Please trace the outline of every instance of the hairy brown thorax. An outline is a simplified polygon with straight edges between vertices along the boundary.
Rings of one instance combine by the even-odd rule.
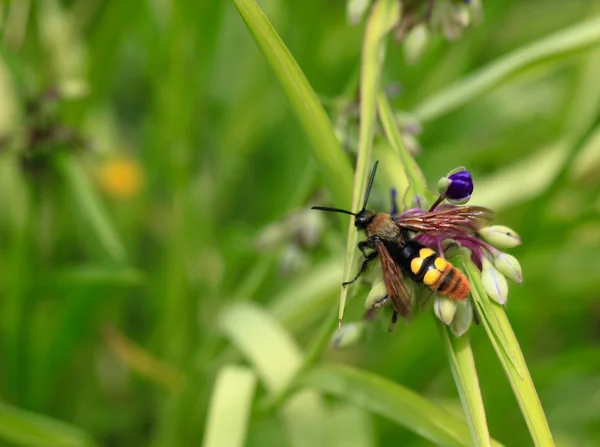
[[[382,239],[388,241],[401,242],[403,239],[402,229],[394,223],[389,214],[385,214],[381,213],[376,215],[371,224],[367,227],[366,232],[368,236],[378,236]]]

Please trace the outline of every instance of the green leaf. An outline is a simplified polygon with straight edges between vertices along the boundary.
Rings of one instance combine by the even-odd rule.
[[[90,435],[75,426],[37,414],[23,410],[1,403],[0,404],[0,438],[15,445],[31,447],[91,447],[95,445]]]
[[[576,52],[590,47],[600,42],[600,17],[596,17],[575,25],[516,50],[494,61],[465,77],[420,103],[414,111],[415,116],[421,121],[431,121],[460,107],[484,93],[519,71],[548,59],[567,56]]]
[[[489,431],[487,425],[487,421],[472,350],[467,333],[460,337],[455,337],[447,326],[438,321],[438,325],[449,361],[453,377],[457,387],[470,432],[472,441],[474,446],[491,446]]]
[[[333,431],[336,435],[333,440],[332,447],[368,447],[375,446],[373,430],[373,425],[369,413],[358,407],[345,403],[341,403],[332,408],[332,421]]]
[[[126,260],[126,251],[115,230],[96,192],[86,176],[82,167],[72,158],[64,156],[58,159],[58,164],[63,175],[75,199],[75,203],[79,209],[83,219],[87,220],[91,227],[93,233],[100,243],[102,247],[114,262],[118,264],[123,264]]]
[[[235,5],[257,43],[273,69],[294,112],[311,143],[313,151],[323,171],[323,176],[337,206],[347,206],[350,200],[349,194],[352,188],[352,176],[350,166],[327,115],[302,71],[285,45],[254,0],[234,0]]]
[[[384,39],[400,17],[400,3],[394,0],[378,0],[373,7],[368,19],[363,40],[360,83],[360,122],[358,154],[357,158],[352,201],[352,210],[359,210],[364,206],[363,201],[370,168],[369,163],[371,156],[376,119],[376,103],[380,80],[381,70],[385,56],[385,43]],[[348,281],[352,275],[358,235],[352,219],[349,224],[346,254],[344,269],[344,281]],[[340,298],[340,305],[338,318],[340,326],[343,317],[348,289],[342,286]]]
[[[471,292],[478,315],[494,347],[508,378],[530,432],[533,441],[536,446],[554,446],[554,442],[540,401],[520,348],[519,344],[506,315],[503,308],[489,299],[481,282],[481,274],[471,260],[463,262],[464,269],[467,273],[472,287]]]
[[[338,365],[330,365],[318,368],[310,372],[300,380],[300,384],[307,385],[337,396],[362,408],[387,418],[405,427],[437,445],[455,447],[472,445],[467,425],[437,405],[427,400],[418,394],[394,382],[371,373],[359,370],[351,367]],[[494,441],[493,446],[501,446]]]
[[[251,412],[251,408],[256,384],[256,377],[252,371],[244,367],[230,365],[223,368],[219,371],[213,388],[203,445],[205,447],[241,447],[245,445],[247,427]]]
[[[288,388],[290,383],[294,378],[302,363],[302,354],[295,342],[271,315],[254,304],[248,303],[239,303],[227,308],[220,317],[220,326],[222,331],[251,364],[269,392],[275,394]],[[296,394],[282,404],[280,409],[293,447],[315,447],[328,445],[328,426],[324,404],[319,394],[310,390],[305,390]]]
[[[266,312],[252,303],[239,303],[228,307],[222,314],[220,320],[220,328],[224,333],[238,349],[252,364],[269,391],[277,391],[283,389],[294,375],[301,363],[302,354],[291,336]]]
[[[411,186],[415,194],[424,195],[427,188],[425,178],[420,168],[412,156],[405,147],[400,133],[398,124],[394,116],[393,111],[385,94],[381,91],[378,97],[378,106],[380,119],[383,125],[386,136],[391,146],[399,157],[402,163],[403,169],[396,173],[398,185],[401,191],[405,191]]]
[[[270,312],[277,318],[286,329],[295,332],[314,322],[314,319],[322,315],[325,310],[335,304],[331,300],[333,293],[338,292],[342,270],[342,258],[337,256],[316,265],[307,273],[289,283],[272,301]]]

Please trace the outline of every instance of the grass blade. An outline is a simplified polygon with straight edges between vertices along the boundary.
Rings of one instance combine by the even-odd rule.
[[[600,17],[596,17],[575,25],[516,50],[490,63],[486,66],[465,77],[420,103],[414,111],[415,116],[422,122],[431,121],[458,108],[479,96],[514,74],[530,66],[548,59],[559,57],[563,57],[600,43]]]
[[[426,190],[426,180],[421,170],[416,162],[405,146],[400,133],[398,124],[394,116],[393,111],[385,94],[380,92],[378,98],[378,104],[379,116],[383,126],[385,134],[391,146],[399,157],[403,165],[403,169],[395,174],[395,178],[398,183],[398,187],[403,194],[411,186],[415,194],[424,195]]]
[[[32,447],[91,447],[95,445],[90,436],[82,430],[66,423],[0,403],[0,438],[14,445]]]
[[[468,260],[463,266],[469,277],[472,288],[473,299],[477,312],[502,364],[528,427],[533,441],[536,446],[554,446],[554,442],[541,404],[518,342],[506,315],[502,307],[490,301],[481,282],[480,273],[472,262]]]
[[[350,166],[326,113],[302,71],[279,36],[254,0],[234,0],[235,5],[260,48],[267,59],[279,80],[286,96],[303,129],[311,142],[314,154],[323,170],[323,176],[337,206],[347,206],[350,200],[349,192],[352,188],[352,176]]]
[[[101,245],[112,260],[116,263],[121,264],[126,261],[126,251],[104,209],[99,198],[95,193],[92,186],[86,177],[81,166],[73,159],[65,156],[58,159],[58,164],[74,196],[75,202],[79,208],[83,218],[87,220]]]
[[[400,6],[398,2],[393,0],[378,0],[373,7],[367,22],[362,50],[360,93],[360,121],[358,154],[357,158],[352,201],[352,210],[358,210],[362,208],[365,189],[370,167],[369,162],[371,156],[373,139],[375,131],[377,93],[379,89],[380,76],[385,53],[384,39],[393,26],[398,21],[400,13]],[[358,235],[352,219],[349,224],[344,272],[344,282],[351,278]],[[347,287],[342,287],[340,298],[340,305],[338,319],[340,326],[343,317],[347,295]]]
[[[472,445],[467,425],[437,405],[427,400],[418,394],[396,383],[376,375],[347,366],[331,365],[315,369],[302,378],[300,383],[314,387],[328,393],[333,394],[371,412],[385,417],[411,430],[437,445],[455,447]],[[495,440],[491,445],[500,446]]]
[[[284,329],[265,311],[250,303],[240,303],[230,307],[222,314],[220,324],[222,331],[249,361],[269,392],[275,394],[286,389],[302,364],[302,354],[294,341]],[[291,444],[295,447],[315,447],[328,445],[327,418],[324,404],[318,393],[309,389],[294,395],[283,403],[280,410],[286,423]]]
[[[230,365],[221,369],[216,379],[210,404],[203,444],[204,447],[219,447],[223,446],[234,447],[241,447],[245,445],[246,434],[256,383],[256,377],[252,371],[244,367]]]
[[[454,337],[449,328],[438,321],[438,325],[448,358],[453,377],[457,387],[466,419],[470,430],[472,441],[474,446],[491,446],[491,442],[480,388],[472,350],[469,339],[467,334],[460,337]]]

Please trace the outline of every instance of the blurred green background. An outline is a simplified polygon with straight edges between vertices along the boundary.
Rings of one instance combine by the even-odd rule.
[[[223,1],[20,0],[0,3],[0,395],[6,416],[0,422],[4,445],[52,445],[48,438],[31,441],[26,434],[35,429],[86,440],[81,432],[32,415],[36,413],[80,427],[100,445],[200,445],[216,372],[227,362],[244,362],[220,329],[219,318],[231,302],[252,300],[270,311],[304,348],[325,316],[338,305],[347,219],[301,212],[313,203],[332,203],[322,183],[321,171],[274,75],[231,2]],[[558,446],[597,446],[600,442],[600,138],[594,133],[600,101],[600,47],[591,46],[551,57],[500,78],[496,85],[456,109],[422,120],[417,159],[431,186],[451,169],[464,164],[473,174],[476,192],[472,202],[496,209],[498,221],[520,233],[523,245],[511,251],[522,262],[523,286],[511,285],[507,308]],[[484,20],[453,43],[435,34],[418,64],[407,65],[402,45],[390,43],[383,79],[395,109],[419,114],[419,106],[440,91],[499,58],[600,13],[600,1],[510,0],[484,2]],[[290,2],[259,2],[326,107],[353,163],[356,133],[355,98],[363,25],[349,26],[343,0]],[[460,403],[432,316],[426,315],[390,334],[376,323],[367,328],[366,337],[348,349],[327,351],[323,361],[353,364],[408,387],[460,415]],[[506,446],[530,446],[530,438],[507,380],[483,329],[475,326],[470,330],[491,434]],[[380,417],[361,414],[367,445],[432,445],[415,434]],[[250,422],[247,446],[290,445],[277,417],[254,412]],[[359,320],[368,288],[357,287],[347,307],[346,321]],[[389,202],[383,183],[378,181],[371,206],[386,211]],[[338,420],[331,429],[345,430]],[[266,394],[259,382],[257,396]]]

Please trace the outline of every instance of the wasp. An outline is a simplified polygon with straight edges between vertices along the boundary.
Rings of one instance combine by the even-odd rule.
[[[422,233],[432,236],[450,238],[464,234],[471,234],[487,225],[493,218],[493,212],[487,208],[476,206],[463,206],[447,205],[417,213],[411,213],[400,216],[374,212],[366,209],[378,165],[377,161],[373,167],[367,187],[362,209],[357,213],[338,208],[315,206],[311,209],[348,214],[354,216],[356,228],[364,232],[367,238],[357,244],[365,259],[356,276],[350,281],[343,283],[344,287],[353,283],[366,271],[369,263],[379,257],[384,281],[388,295],[382,302],[390,300],[393,306],[392,325],[396,322],[398,314],[408,319],[412,311],[413,301],[403,281],[402,271],[414,281],[427,287],[432,291],[455,300],[465,300],[470,292],[470,284],[464,273],[445,259],[437,252],[413,239],[412,233]]]

